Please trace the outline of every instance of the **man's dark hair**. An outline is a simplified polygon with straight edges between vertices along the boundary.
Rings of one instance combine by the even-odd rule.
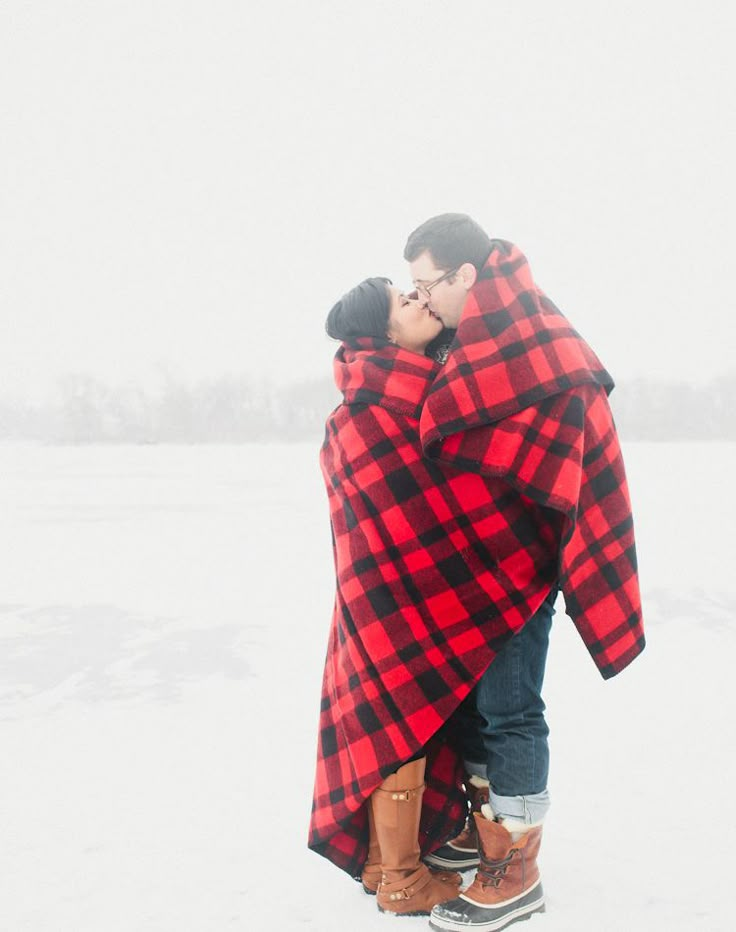
[[[467,262],[471,262],[480,273],[492,249],[492,241],[482,228],[467,215],[458,213],[446,213],[427,220],[410,234],[404,252],[404,259],[411,262],[428,250],[436,267],[445,271],[456,268]]]
[[[365,280],[345,294],[331,309],[326,320],[326,332],[331,338],[348,342],[355,338],[370,337],[387,340],[387,332],[390,308],[389,279],[381,277],[373,277]]]

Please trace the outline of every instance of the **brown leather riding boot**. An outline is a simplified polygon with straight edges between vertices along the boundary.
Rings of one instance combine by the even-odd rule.
[[[487,780],[467,775],[464,783],[470,807],[464,828],[460,834],[425,857],[425,862],[434,868],[454,868],[458,870],[468,870],[479,865],[477,830],[473,816],[473,812],[480,812],[481,806],[489,801],[489,785]]]
[[[369,843],[367,858],[361,873],[361,881],[364,891],[369,895],[376,895],[382,877],[381,854],[375,829],[375,824],[371,807],[369,804],[368,809]],[[435,878],[457,885],[458,873],[445,870],[439,870],[430,866],[430,870]]]
[[[424,781],[425,758],[406,763],[394,774],[390,775],[370,797],[370,802],[376,834],[381,853],[382,879],[377,891],[377,904],[380,911],[404,915],[428,915],[434,905],[457,896],[461,879],[459,874],[453,873],[443,878],[431,872],[421,860],[418,837]]]
[[[532,913],[545,911],[544,896],[537,864],[537,858],[541,842],[542,825],[528,829],[516,839],[501,823],[489,820],[477,812],[474,817],[478,833],[480,865],[473,883],[457,898],[439,905],[432,910],[430,927],[441,932],[469,932],[474,929],[499,931],[517,920],[528,918]]]
[[[375,895],[380,884],[382,875],[381,858],[381,852],[375,828],[372,807],[369,803],[368,809],[369,843],[367,858],[361,873],[361,881],[364,891],[370,895]]]

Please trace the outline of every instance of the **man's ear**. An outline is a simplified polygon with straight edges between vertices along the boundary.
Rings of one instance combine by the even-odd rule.
[[[465,289],[469,291],[473,287],[477,280],[477,271],[475,267],[472,263],[467,262],[460,266],[457,273],[461,280]]]

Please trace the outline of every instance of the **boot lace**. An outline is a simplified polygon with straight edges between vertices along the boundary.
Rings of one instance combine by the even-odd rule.
[[[482,887],[492,886],[498,888],[506,873],[514,854],[517,852],[513,848],[506,858],[498,861],[493,861],[482,858],[477,873],[476,878]]]

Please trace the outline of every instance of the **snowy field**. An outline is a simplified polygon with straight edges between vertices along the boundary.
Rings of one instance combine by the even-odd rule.
[[[356,883],[305,847],[312,783],[321,669],[333,595],[329,528],[315,445],[246,447],[0,447],[0,932],[222,932],[233,929],[331,932],[426,928],[426,919],[382,917]],[[520,928],[534,932],[649,930],[731,932],[736,922],[727,907],[736,795],[733,658],[736,651],[736,504],[732,493],[736,445],[636,444],[625,449],[635,515],[648,638],[646,653],[617,678],[604,684],[559,602],[548,665],[546,694],[552,735],[551,807],[540,859],[549,910]]]

